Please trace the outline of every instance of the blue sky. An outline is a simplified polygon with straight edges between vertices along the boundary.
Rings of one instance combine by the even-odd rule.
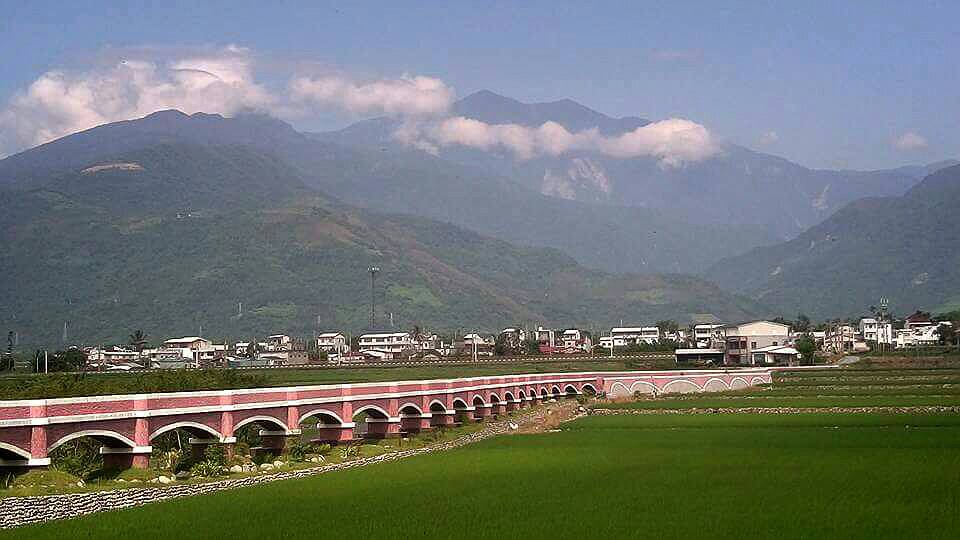
[[[0,81],[0,105],[51,70],[84,71],[107,56],[124,56],[129,49],[155,51],[241,46],[257,56],[257,78],[267,87],[284,85],[287,64],[314,64],[362,79],[419,75],[441,79],[461,96],[484,88],[529,102],[569,97],[609,115],[636,115],[654,119],[682,117],[706,126],[716,137],[817,167],[874,168],[960,157],[960,74],[958,70],[960,3],[932,2],[765,2],[564,3],[560,2],[339,3],[247,2],[131,2],[120,5],[95,3],[4,2],[0,13],[0,51],[4,51]],[[307,130],[334,127],[363,114],[323,112],[291,120]]]

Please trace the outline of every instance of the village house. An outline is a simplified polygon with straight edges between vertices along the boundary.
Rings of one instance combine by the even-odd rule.
[[[592,347],[592,343],[591,339],[587,333],[577,328],[566,329],[562,334],[562,348],[564,353],[573,354],[585,352],[589,352]]]
[[[493,337],[486,337],[476,333],[468,333],[463,336],[461,343],[461,354],[465,355],[488,356],[493,356],[494,352],[495,341]]]
[[[558,331],[538,326],[536,333],[536,338],[540,352],[549,354],[553,353],[558,344],[557,341]]]
[[[693,333],[694,344],[696,348],[711,348],[719,342],[723,340],[722,332],[723,324],[698,324],[694,326]]]
[[[339,332],[324,332],[317,335],[316,342],[317,349],[326,353],[330,358],[338,356],[351,351],[350,345],[345,335]]]
[[[381,360],[389,360],[401,358],[403,355],[412,353],[416,350],[416,346],[409,332],[375,332],[361,335],[358,339],[358,347],[359,351],[369,358]]]
[[[800,359],[800,355],[796,348],[791,346],[777,345],[760,348],[755,350],[750,354],[752,355],[751,364],[760,366],[767,365],[799,365]]]
[[[791,339],[790,327],[784,324],[768,321],[756,321],[747,323],[726,325],[721,328],[724,338],[724,362],[729,365],[751,364],[754,360],[753,352],[767,347],[784,345],[789,343]]]

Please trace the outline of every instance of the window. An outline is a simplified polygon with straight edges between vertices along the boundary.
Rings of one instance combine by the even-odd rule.
[[[755,342],[751,342],[751,348],[757,348],[757,342],[753,341]]]
[[[778,342],[777,341],[773,341],[772,344],[774,346],[778,346]]]

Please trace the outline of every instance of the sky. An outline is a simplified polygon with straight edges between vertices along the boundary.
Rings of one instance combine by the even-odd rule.
[[[960,62],[959,3],[953,2],[562,2],[176,2],[0,2],[0,155],[100,122],[143,113],[152,107],[170,105],[229,114],[243,108],[261,108],[307,130],[333,129],[371,115],[439,115],[450,100],[485,88],[526,102],[570,98],[611,116],[633,115],[663,121],[662,130],[686,121],[712,138],[779,155],[811,167],[874,169],[960,157]],[[447,128],[477,128],[462,123],[436,126],[416,140],[424,144],[484,144],[504,134],[490,129],[452,134]],[[619,151],[631,141],[612,141],[561,133],[563,143]],[[530,133],[545,150],[550,152],[558,139]],[[646,152],[662,140],[643,133]],[[204,78],[212,73],[223,85],[210,86]]]

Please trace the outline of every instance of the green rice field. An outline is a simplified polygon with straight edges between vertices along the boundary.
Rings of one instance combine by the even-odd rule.
[[[799,414],[680,414],[591,416],[566,424],[557,432],[502,436],[456,450],[296,480],[291,480],[1,532],[2,538],[315,538],[319,537],[388,538],[902,538],[960,538],[960,413],[833,413],[819,412]],[[596,406],[659,408],[714,407],[838,407],[960,405],[956,370],[819,370],[780,374],[773,385],[729,393],[676,395]]]
[[[329,537],[376,538],[616,538],[639,537],[686,538],[958,538],[960,527],[960,415],[850,415],[810,414],[806,415],[617,416],[584,418],[556,433],[504,436],[462,449],[332,474],[157,504],[9,531],[0,538],[306,538]]]

